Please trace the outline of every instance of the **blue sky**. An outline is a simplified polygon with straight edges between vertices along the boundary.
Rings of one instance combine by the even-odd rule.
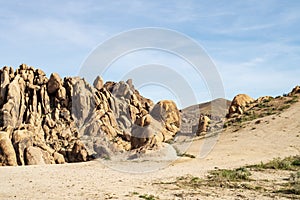
[[[36,1],[16,1],[12,0],[0,2],[0,66],[6,65],[16,67],[23,63],[42,69],[48,74],[52,72],[57,72],[63,76],[73,76],[78,75],[81,65],[92,50],[100,43],[121,32],[136,28],[151,27],[158,27],[176,30],[196,40],[205,50],[216,65],[224,84],[226,97],[230,99],[238,93],[246,93],[255,98],[264,95],[280,95],[287,92],[300,82],[300,1],[295,0],[233,1],[188,1],[171,0],[141,1],[130,0],[116,1],[87,0],[83,1],[52,1],[48,0]],[[205,95],[206,89],[202,87],[203,83],[193,82],[198,101],[204,101],[209,99],[209,95]],[[158,95],[149,89],[146,93],[155,99],[169,97],[168,93]],[[109,74],[105,79],[114,79],[113,72],[110,78]]]

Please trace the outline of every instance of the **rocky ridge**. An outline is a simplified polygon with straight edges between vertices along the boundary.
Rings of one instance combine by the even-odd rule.
[[[244,122],[256,120],[256,123],[260,123],[260,118],[271,115],[278,115],[288,108],[293,104],[299,101],[300,91],[300,86],[295,86],[290,93],[275,97],[269,96],[265,96],[254,99],[249,96],[244,94],[240,94],[235,96],[229,108],[226,121],[225,122],[224,127],[230,126],[232,125],[244,127],[240,124]]]
[[[159,148],[162,143],[172,139],[179,130],[181,121],[179,112],[174,102],[165,100],[161,101],[154,105],[152,101],[140,95],[133,85],[131,80],[124,82],[109,82],[103,83],[102,77],[97,77],[92,86],[80,77],[66,77],[62,79],[58,74],[54,73],[48,78],[42,70],[23,64],[15,71],[10,67],[5,67],[0,70],[0,156],[0,165],[15,165],[48,164],[85,161],[99,157],[107,158],[114,154],[125,152],[143,152]]]
[[[284,94],[281,96],[274,97],[270,96],[265,96],[254,99],[246,94],[239,94],[234,97],[232,101],[230,101],[223,99],[217,99],[210,102],[205,103],[191,106],[182,110],[181,117],[182,115],[182,121],[181,132],[191,135],[198,136],[204,136],[208,133],[214,133],[218,132],[224,128],[232,125],[238,127],[245,127],[241,124],[244,122],[256,120],[256,123],[260,123],[259,117],[260,118],[270,115],[279,114],[290,107],[294,103],[298,102],[300,94],[300,86],[295,86],[289,94]]]

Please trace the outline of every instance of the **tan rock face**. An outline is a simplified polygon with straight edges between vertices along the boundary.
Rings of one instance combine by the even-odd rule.
[[[5,126],[9,125],[13,127],[16,127],[20,125],[25,111],[25,105],[27,100],[27,103],[29,99],[30,98],[25,96],[25,89],[26,85],[23,79],[18,74],[14,79],[8,86],[7,93],[4,104],[2,109],[3,115],[3,122]]]
[[[60,77],[57,73],[52,73],[49,80],[47,85],[48,93],[51,94],[55,93],[62,85],[62,81]]]
[[[232,101],[231,106],[230,106],[228,115],[230,116],[236,113],[239,114],[243,114],[244,110],[244,108],[245,108],[247,104],[254,102],[254,99],[249,96],[245,94],[240,94],[236,96],[235,96],[233,100]]]
[[[294,96],[292,95],[299,94],[300,92],[300,86],[295,86],[292,91],[287,95],[292,96]]]
[[[2,131],[0,131],[0,165],[16,166],[17,165],[17,161],[15,152],[11,141],[9,137],[9,133]]]
[[[64,156],[62,154],[55,152],[54,151],[53,157],[56,163],[59,164],[64,164],[65,162]]]
[[[93,85],[97,90],[101,90],[103,87],[103,79],[99,76],[98,75],[94,81]]]
[[[135,149],[146,146],[151,148],[152,147],[156,144],[153,142],[155,135],[154,136],[155,131],[149,126],[145,127],[135,126],[136,127],[132,129],[132,133],[133,137],[131,137],[131,145],[133,149]]]
[[[26,162],[24,153],[26,149],[32,146],[33,146],[33,133],[29,131],[25,130],[18,130],[13,132],[12,140],[13,144],[17,157],[17,161],[19,165],[25,165]]]
[[[25,151],[25,163],[28,165],[42,165],[46,164],[43,157],[43,153],[41,149],[37,147],[29,146],[31,147],[26,148]]]
[[[7,89],[8,84],[9,86],[10,80],[10,69],[8,67],[4,67],[0,72],[0,84],[1,82],[0,89],[0,105],[2,106],[5,100]]]
[[[181,118],[179,112],[179,111],[176,105],[173,101],[168,100],[164,100],[159,102],[154,106],[154,107],[151,112],[151,116],[156,120],[162,123],[163,127],[164,127],[162,131],[164,138],[163,142],[164,141],[166,141],[172,138],[180,129]]]
[[[199,136],[203,133],[207,132],[209,127],[209,123],[210,121],[209,117],[204,115],[200,115],[198,127],[196,135]]]

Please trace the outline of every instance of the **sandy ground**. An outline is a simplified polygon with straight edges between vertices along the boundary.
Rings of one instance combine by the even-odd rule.
[[[195,176],[203,177],[208,171],[217,168],[231,168],[268,161],[276,157],[283,157],[299,154],[300,148],[300,103],[296,103],[282,114],[270,116],[261,119],[260,123],[254,123],[258,120],[249,123],[243,128],[230,128],[226,130],[219,135],[218,141],[211,152],[205,158],[199,158],[199,152],[204,140],[198,139],[193,142],[187,152],[198,156],[198,158],[193,159],[187,158],[180,158],[174,162],[170,163],[162,169],[146,173],[132,173],[126,172],[126,164],[130,169],[136,166],[130,163],[120,163],[125,166],[123,172],[118,170],[111,169],[111,165],[106,165],[101,161],[97,160],[85,163],[81,163],[58,165],[3,167],[0,168],[0,199],[141,199],[138,194],[144,194],[153,195],[162,199],[270,199],[274,197],[256,196],[259,195],[255,191],[215,190],[211,188],[201,192],[194,193],[190,190],[188,196],[178,195],[187,191],[180,191],[175,188],[165,188],[160,185],[155,183],[170,181],[177,177],[189,174]],[[156,162],[145,162],[141,163],[135,163],[137,167],[150,167],[162,163]]]

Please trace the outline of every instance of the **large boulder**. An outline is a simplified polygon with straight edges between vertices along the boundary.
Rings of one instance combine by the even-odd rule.
[[[80,162],[87,161],[88,159],[88,153],[86,149],[86,148],[82,142],[78,141],[76,141],[71,151],[72,152],[69,152],[68,158],[70,162]]]
[[[41,149],[37,147],[29,146],[31,147],[26,148],[25,151],[25,163],[28,165],[42,165],[46,164],[43,157],[43,153]]]
[[[33,146],[33,133],[29,131],[25,130],[17,130],[13,132],[12,139],[13,144],[17,157],[17,161],[19,165],[25,165],[25,154],[24,156],[25,149],[29,148],[29,147]]]
[[[207,132],[208,130],[210,120],[208,116],[202,115],[200,115],[198,127],[196,135],[199,136],[203,133]]]
[[[131,145],[133,150],[134,149],[139,148],[147,145],[150,146],[154,145],[153,140],[155,136],[155,132],[151,127],[151,126],[144,127],[138,126],[134,126],[134,127],[132,130]]]
[[[161,123],[163,127],[162,134],[163,132],[164,140],[162,141],[167,141],[173,138],[176,133],[180,130],[181,117],[178,109],[174,101],[168,100],[162,100],[155,105],[150,114],[153,118]]]
[[[239,114],[243,114],[244,112],[245,107],[249,104],[255,101],[255,100],[246,94],[238,94],[238,95],[234,97],[230,106],[228,115],[229,117],[236,113]]]
[[[4,67],[3,70],[0,71],[0,106],[2,106],[6,98],[7,88],[8,84],[9,86],[10,80],[10,69],[8,67]]]
[[[97,90],[101,90],[103,87],[103,79],[99,76],[98,75],[94,81],[93,85]]]
[[[11,141],[9,137],[9,133],[8,132],[0,131],[0,165],[16,166],[17,165],[17,161],[15,151],[11,142]]]
[[[53,157],[56,164],[64,164],[65,163],[65,159],[63,155],[57,152],[54,152]]]
[[[14,78],[14,79],[8,86],[7,92],[6,101],[3,106],[2,110],[3,116],[3,126],[7,126],[18,127],[22,122],[24,113],[26,109],[25,106],[26,102],[25,93],[25,83],[23,79],[23,78],[18,75]]]
[[[132,149],[136,149],[140,148],[145,149],[152,149],[155,147],[161,147],[163,142],[166,141],[166,130],[162,123],[156,120],[152,119],[150,124],[149,124],[145,126],[134,125],[131,132],[131,145]]]
[[[58,74],[56,73],[52,73],[50,76],[50,80],[49,78],[47,86],[48,92],[50,94],[52,94],[56,92],[62,85],[62,80]]]

